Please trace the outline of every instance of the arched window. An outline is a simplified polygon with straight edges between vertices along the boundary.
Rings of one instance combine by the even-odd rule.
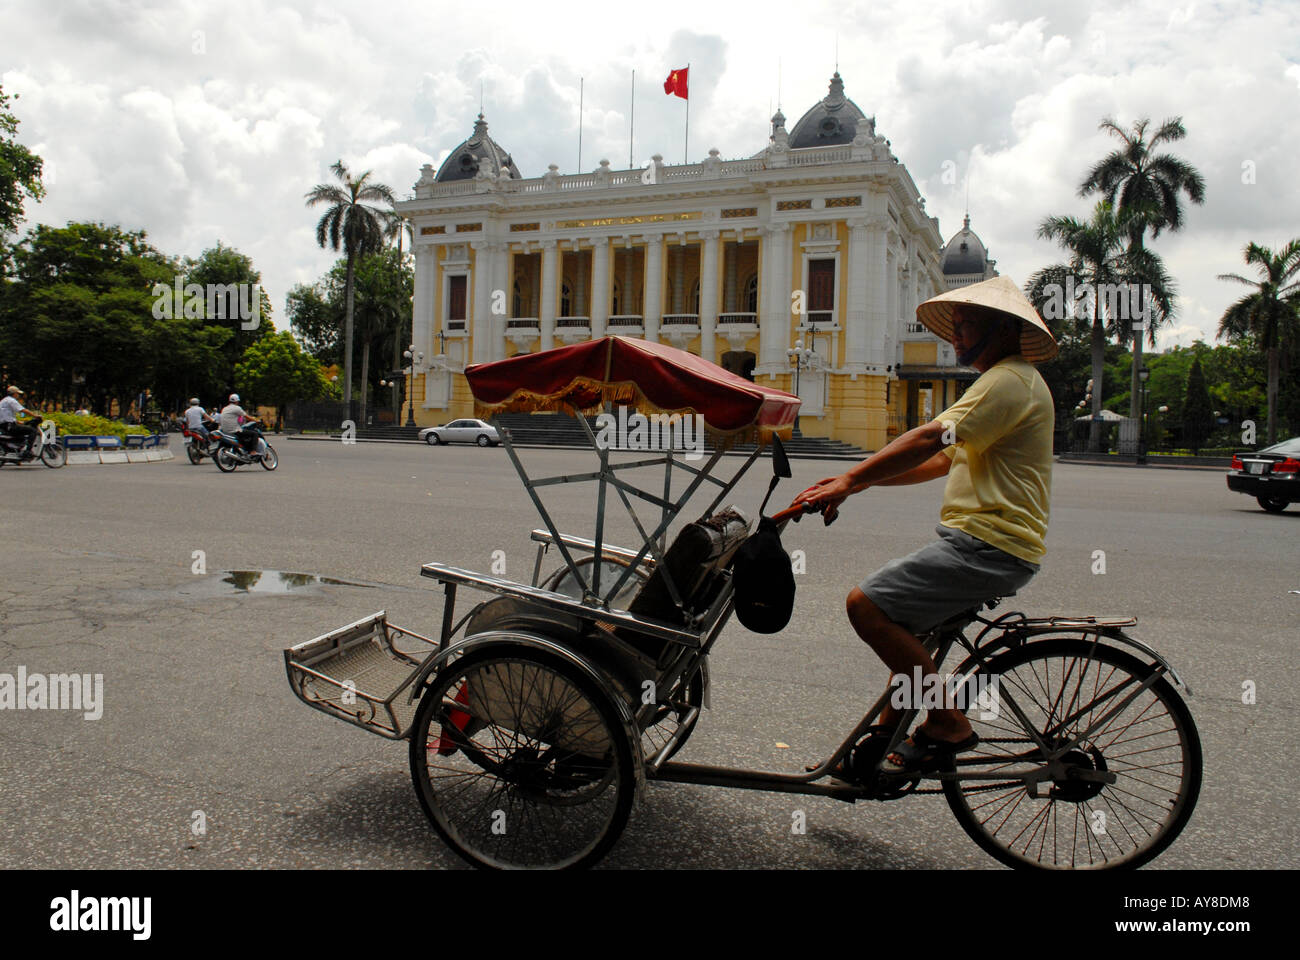
[[[744,312],[757,313],[758,299],[758,280],[757,273],[753,273],[746,282],[745,288],[744,303],[745,303]]]

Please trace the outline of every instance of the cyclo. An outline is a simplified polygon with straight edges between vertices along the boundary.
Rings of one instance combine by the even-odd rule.
[[[617,463],[584,416],[577,416],[597,459],[591,472],[530,479],[506,430],[501,431],[505,449],[541,519],[531,585],[434,562],[420,572],[443,585],[445,600],[436,640],[390,623],[382,611],[284,651],[289,684],[304,703],[389,739],[409,739],[409,767],[420,804],[442,840],[472,865],[497,868],[589,867],[614,846],[648,780],[822,796],[850,802],[942,792],[962,828],[991,856],[1013,866],[1063,869],[1133,867],[1149,861],[1175,840],[1192,813],[1201,781],[1201,747],[1192,718],[1175,685],[1187,688],[1166,658],[1126,633],[1135,618],[987,616],[973,609],[921,637],[940,669],[954,655],[949,680],[996,694],[966,709],[981,743],[932,772],[887,775],[879,760],[906,736],[918,710],[903,711],[889,730],[873,724],[889,698],[883,694],[830,757],[800,772],[765,772],[675,761],[708,703],[708,658],[734,610],[733,559],[752,528],[743,510],[722,503],[768,446],[774,471],[760,513],[779,480],[792,475],[779,437],[789,436],[799,398],[746,380],[684,351],[634,338],[609,338],[469,367],[465,373],[482,418],[504,410],[564,410],[578,415],[625,404],[661,415],[701,414],[715,447],[701,467],[672,450]],[[559,531],[539,492],[559,483],[595,483],[594,537],[584,538]],[[616,496],[643,542],[635,549],[606,543],[606,507]],[[714,475],[726,448],[748,438],[758,442],[728,480]],[[669,526],[702,489],[715,494],[694,522],[683,524],[669,543]],[[643,489],[628,481],[626,472],[663,467],[662,484]],[[455,617],[461,588],[495,595]],[[803,513],[797,506],[774,515],[779,530]],[[563,565],[542,577],[542,561],[553,548]],[[645,522],[631,500],[649,504],[655,519]]]

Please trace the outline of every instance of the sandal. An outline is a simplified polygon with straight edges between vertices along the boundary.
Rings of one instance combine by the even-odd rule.
[[[931,771],[951,762],[955,754],[969,750],[980,742],[979,735],[973,732],[965,739],[958,742],[939,740],[918,727],[911,736],[892,751],[881,763],[881,771],[888,774],[919,773]],[[894,763],[893,756],[902,759],[902,764]]]

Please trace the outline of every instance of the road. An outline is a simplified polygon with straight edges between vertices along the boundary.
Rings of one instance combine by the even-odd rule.
[[[502,450],[274,439],[282,459],[278,472],[243,467],[231,476],[181,459],[159,464],[6,468],[0,472],[4,545],[0,558],[0,672],[103,674],[103,714],[97,721],[66,711],[0,711],[0,867],[328,867],[422,868],[459,866],[425,822],[408,779],[405,744],[381,740],[308,709],[293,697],[283,676],[282,649],[377,610],[415,631],[435,633],[441,593],[417,571],[432,559],[486,571],[503,559],[508,577],[528,581],[533,567],[528,531],[540,525]],[[1136,614],[1136,636],[1165,653],[1194,690],[1190,703],[1205,750],[1204,787],[1192,823],[1153,867],[1296,868],[1300,859],[1293,799],[1297,786],[1295,641],[1300,634],[1300,507],[1275,517],[1227,490],[1219,472],[1057,465],[1046,564],[1013,606],[1032,614]],[[886,682],[886,672],[846,625],[843,598],[864,574],[931,537],[942,488],[935,485],[872,490],[848,502],[833,527],[807,522],[789,529],[784,546],[807,556],[791,626],[769,637],[729,624],[712,659],[713,701],[681,759],[795,771],[830,752]],[[611,867],[987,868],[996,865],[963,834],[939,796],[872,804],[653,783],[607,863]],[[238,595],[221,580],[226,570],[292,570],[363,584],[313,586],[283,595]],[[548,488],[561,529],[591,536],[590,488]],[[526,449],[524,461],[544,474],[590,469],[582,453]],[[833,462],[797,461],[774,502],[835,471]],[[753,515],[768,479],[757,467],[731,498]],[[807,833],[791,834],[796,809],[805,813]],[[610,537],[628,544],[630,525],[623,520]],[[1255,703],[1242,703],[1247,680],[1257,688]]]

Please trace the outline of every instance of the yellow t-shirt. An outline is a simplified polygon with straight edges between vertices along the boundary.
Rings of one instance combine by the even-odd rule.
[[[1038,564],[1045,553],[1045,537],[1049,514],[1054,418],[1053,398],[1038,371],[1020,355],[1005,357],[979,377],[956,402],[934,419],[955,432],[956,441],[943,449],[952,459],[941,514],[941,524],[964,532],[1028,562]]]

